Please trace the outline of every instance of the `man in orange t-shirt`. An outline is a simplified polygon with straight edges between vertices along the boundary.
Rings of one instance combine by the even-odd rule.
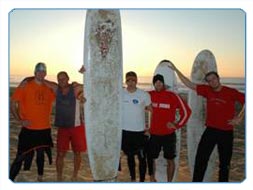
[[[36,149],[37,157],[36,161],[38,169],[38,176],[37,180],[42,181],[43,174],[44,168],[44,152],[51,153],[51,148],[53,144],[51,136],[51,127],[50,122],[52,107],[53,103],[55,99],[55,95],[51,88],[44,84],[44,80],[46,75],[46,65],[43,63],[38,63],[35,68],[34,72],[35,76],[34,79],[28,82],[22,83],[18,86],[11,98],[11,112],[16,120],[20,123],[21,127],[21,131],[19,135],[18,144],[18,148],[16,157],[12,164],[10,172],[10,179],[14,181],[20,170],[23,162],[32,158]],[[29,169],[29,167],[25,169]]]

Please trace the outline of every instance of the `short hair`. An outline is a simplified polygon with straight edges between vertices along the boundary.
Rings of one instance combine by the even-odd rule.
[[[60,71],[57,75],[57,77],[58,79],[59,75],[64,74],[69,80],[69,77],[66,71]]]
[[[42,62],[40,62],[36,64],[34,71],[34,73],[41,71],[42,71],[46,72],[47,68],[46,70],[46,64]]]
[[[207,73],[204,78],[205,81],[208,82],[207,79],[207,77],[211,75],[215,75],[218,79],[220,78],[217,72],[213,71],[211,71]]]
[[[157,82],[155,81],[159,81],[158,80],[162,82],[164,85],[164,79],[163,75],[159,74],[158,74],[154,76],[153,79],[153,85]]]
[[[128,72],[127,72],[125,76],[126,78],[129,77],[136,77],[137,79],[137,75],[134,71],[130,71]]]

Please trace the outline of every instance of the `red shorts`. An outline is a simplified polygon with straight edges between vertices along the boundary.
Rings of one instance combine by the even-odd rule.
[[[70,149],[69,145],[71,144],[72,150],[75,152],[84,152],[87,150],[86,137],[85,132],[85,128],[83,124],[82,124],[79,126],[67,128],[58,128],[57,139],[57,151],[64,152],[69,150]]]

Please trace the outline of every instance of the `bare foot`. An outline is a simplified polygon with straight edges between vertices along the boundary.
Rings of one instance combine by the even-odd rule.
[[[62,176],[57,176],[57,180],[58,182],[62,182],[63,180]]]
[[[157,182],[157,181],[154,176],[155,175],[151,175],[150,178],[150,182]]]
[[[39,182],[43,182],[43,176],[42,175],[38,175],[37,180]]]
[[[77,176],[72,176],[71,179],[72,182],[77,182]]]

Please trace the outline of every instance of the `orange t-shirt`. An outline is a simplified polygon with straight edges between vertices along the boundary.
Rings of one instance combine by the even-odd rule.
[[[51,127],[50,120],[51,118],[52,106],[55,99],[55,95],[52,89],[43,84],[37,84],[34,80],[29,82],[23,87],[18,87],[15,91],[11,98],[13,100],[18,102],[19,104],[19,113],[22,120],[27,120],[31,122],[31,125],[27,127],[27,128],[35,130],[47,129]]]

